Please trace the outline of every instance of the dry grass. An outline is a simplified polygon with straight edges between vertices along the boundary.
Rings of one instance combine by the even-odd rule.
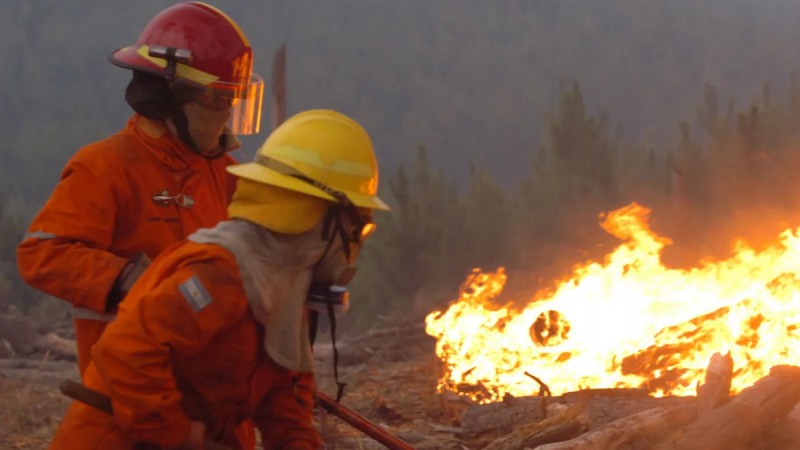
[[[0,448],[4,449],[27,450],[41,450],[46,448],[69,402],[58,390],[54,385],[36,383],[26,380],[0,378]]]
[[[464,401],[436,393],[435,388],[440,366],[434,358],[409,361],[364,364],[359,366],[343,368],[341,375],[348,384],[342,403],[393,433],[405,439],[421,449],[437,449],[458,448],[445,430],[451,426],[456,426],[462,411],[467,405]],[[0,379],[0,449],[19,450],[45,450],[69,402],[52,383],[20,379]],[[376,450],[385,448],[340,420],[320,410],[316,417],[316,423],[322,434],[327,450]],[[331,394],[335,392],[332,374],[322,368],[319,378],[321,389]]]
[[[401,341],[393,344],[394,338],[383,337],[382,342],[404,348],[404,352],[379,353],[360,364],[340,367],[340,378],[348,384],[342,404],[422,450],[443,450],[464,448],[453,437],[453,427],[457,427],[462,412],[470,404],[451,395],[436,393],[436,383],[441,374],[441,364],[430,349],[406,345]],[[76,378],[74,373],[47,377],[3,378],[0,372],[0,449],[29,450],[45,450],[69,402],[58,390],[56,384],[60,378]],[[326,450],[368,450],[385,448],[351,426],[319,409],[316,416],[316,424],[323,437]],[[320,390],[332,395],[336,390],[330,361],[320,361],[317,371]]]
[[[401,361],[383,362],[372,361],[358,366],[345,368],[340,374],[340,378],[349,383],[341,403],[420,449],[451,449],[461,448],[460,443],[452,438],[452,428],[457,426],[462,413],[470,404],[465,400],[436,392],[437,381],[440,375],[441,365],[434,355]],[[335,417],[321,412],[317,415],[317,422],[327,449],[346,450],[368,450],[385,448]],[[318,369],[319,388],[330,394],[336,393],[332,375],[324,365]]]

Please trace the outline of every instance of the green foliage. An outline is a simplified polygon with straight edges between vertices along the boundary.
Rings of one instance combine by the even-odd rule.
[[[468,243],[462,240],[466,236],[463,206],[451,181],[444,171],[433,171],[428,160],[426,147],[418,147],[416,161],[408,170],[402,165],[385,181],[388,186],[387,200],[392,208],[389,213],[377,212],[376,217],[378,230],[368,243],[358,265],[363,269],[354,288],[354,297],[359,299],[355,309],[368,318],[373,317],[375,313],[386,313],[397,309],[406,310],[412,307],[416,294],[431,288],[442,289],[453,283],[457,284],[469,268],[465,260]]]
[[[512,237],[514,211],[510,209],[505,190],[492,177],[485,167],[471,166],[468,189],[461,203],[463,204],[463,220],[461,244],[458,248],[461,250],[460,267],[465,270],[475,267],[495,268],[508,264],[509,255],[497,250],[509,248],[509,241]],[[457,283],[462,280],[452,280]]]
[[[566,189],[563,200],[569,202],[590,197],[613,198],[616,190],[614,175],[614,158],[612,145],[608,133],[608,119],[605,115],[595,118],[588,115],[580,86],[576,81],[570,89],[562,94],[559,104],[559,109],[550,121],[548,137],[549,143],[547,150],[550,154],[555,176],[559,184]]]

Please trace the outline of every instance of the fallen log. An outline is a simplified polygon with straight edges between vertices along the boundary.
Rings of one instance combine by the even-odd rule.
[[[22,380],[26,380],[24,382],[39,385],[46,385],[57,386],[66,377],[80,377],[77,367],[73,370],[63,372],[47,371],[41,371],[34,369],[2,369],[3,373],[7,379]]]
[[[796,449],[800,448],[800,404],[796,404],[787,416],[785,420],[776,422],[771,428],[766,438],[772,444],[771,448],[780,449]]]
[[[16,353],[8,341],[4,339],[0,339],[0,359],[12,358],[16,356]]]
[[[673,430],[677,427],[681,427],[691,422],[697,416],[694,408],[687,407],[665,408],[658,407],[647,410],[619,419],[567,441],[537,446],[535,450],[607,450],[623,448],[634,443],[640,445],[646,441],[651,441]]]
[[[76,341],[63,338],[52,332],[51,332],[36,339],[34,346],[37,350],[45,352],[59,357],[63,359],[72,360],[77,360],[77,346]]]
[[[692,397],[672,397],[656,398],[647,396],[645,391],[637,389],[590,389],[563,394],[565,395],[557,397],[523,397],[511,398],[503,402],[471,406],[462,414],[460,422],[463,436],[472,442],[485,443],[500,436],[509,434],[520,424],[540,421],[546,418],[544,405],[579,405],[583,408],[591,426],[595,428],[633,414],[657,407],[668,409],[685,407],[694,409],[696,399]]]
[[[658,448],[674,450],[744,450],[750,448],[760,448],[757,443],[768,426],[775,421],[785,418],[794,405],[800,401],[800,367],[792,366],[777,366],[772,368],[770,374],[744,390],[729,402],[686,428],[677,438],[673,437],[669,442],[663,442]]]
[[[10,315],[0,315],[0,339],[7,341],[10,346],[16,355],[28,355],[34,352],[34,348],[32,344],[35,340],[37,335],[29,320],[22,316]]]
[[[562,441],[576,437],[588,428],[588,419],[583,409],[579,406],[566,407],[562,405],[554,405],[561,406],[561,411],[544,420],[525,424],[520,426],[511,433],[500,437],[489,443],[483,450],[519,450],[529,447],[535,447],[543,444]]]
[[[32,382],[50,384],[57,384],[62,381],[65,377],[79,377],[76,362],[60,361],[47,361],[27,359],[0,359],[0,369],[7,379],[18,379]]]
[[[414,444],[414,448],[417,450],[464,450],[466,447],[463,442],[453,437],[436,437]],[[381,446],[379,450],[385,450],[385,447]],[[355,447],[360,449],[363,447]]]
[[[17,359],[0,359],[0,369],[27,369],[50,372],[64,372],[72,370],[76,366],[74,362],[62,361],[49,361],[30,359],[19,358]]]
[[[543,420],[545,416],[544,404],[545,400],[543,397],[521,397],[510,399],[504,402],[472,406],[465,411],[461,418],[461,427],[463,436],[470,439],[475,438],[485,433],[495,436],[511,433],[515,425]]]
[[[417,358],[421,354],[430,354],[435,344],[435,339],[425,333],[423,324],[412,325],[373,330],[363,335],[340,338],[337,343],[337,349],[339,356],[339,363],[344,366],[361,364],[371,360],[377,360],[384,362],[404,361]],[[332,348],[325,332],[319,331],[314,351],[316,359],[325,360],[332,358]],[[323,318],[320,325],[321,329],[329,326]]]

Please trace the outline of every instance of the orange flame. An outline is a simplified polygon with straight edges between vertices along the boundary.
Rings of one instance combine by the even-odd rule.
[[[537,295],[523,309],[493,304],[507,280],[502,268],[496,273],[475,272],[462,287],[460,295],[446,311],[431,313],[426,319],[426,332],[438,340],[436,350],[446,369],[438,389],[455,391],[481,402],[499,401],[507,394],[519,396],[536,394],[539,387],[526,372],[546,382],[554,395],[573,390],[588,388],[644,387],[654,395],[694,395],[697,383],[701,381],[710,358],[714,352],[730,352],[735,366],[733,390],[737,392],[768,373],[771,366],[800,362],[800,229],[783,231],[777,244],[758,252],[740,242],[736,244],[734,256],[724,261],[703,263],[700,267],[686,270],[667,268],[661,263],[661,250],[672,241],[654,234],[647,221],[650,210],[635,203],[610,213],[600,226],[623,242],[600,263],[590,262],[576,268],[571,278],[558,283],[550,292]]]

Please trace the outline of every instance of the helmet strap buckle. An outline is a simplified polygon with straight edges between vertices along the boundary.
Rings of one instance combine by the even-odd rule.
[[[148,56],[164,59],[167,64],[164,70],[164,76],[167,80],[171,81],[175,80],[177,76],[176,71],[178,63],[188,64],[191,63],[192,57],[192,53],[189,49],[161,46],[151,46],[148,51]]]

